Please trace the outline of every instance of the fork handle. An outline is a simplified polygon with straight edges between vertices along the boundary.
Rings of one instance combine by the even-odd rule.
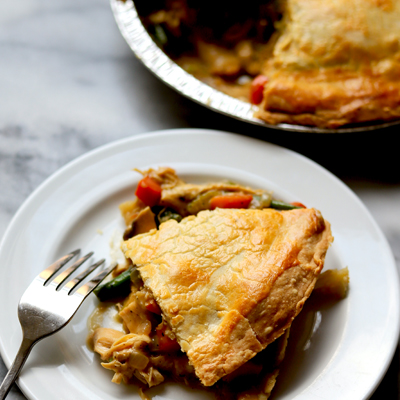
[[[36,343],[37,341],[25,338],[23,338],[22,342],[19,349],[14,361],[9,370],[2,383],[0,387],[0,400],[4,400],[9,392],[13,384],[17,378],[22,368],[25,363],[27,358],[29,355],[32,348]]]

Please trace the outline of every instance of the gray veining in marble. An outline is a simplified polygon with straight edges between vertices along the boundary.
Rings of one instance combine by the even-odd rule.
[[[399,149],[395,144],[400,126],[380,132],[350,135],[318,135],[288,133],[247,125],[210,111],[182,97],[164,85],[136,59],[120,34],[106,0],[67,1],[53,0],[1,0],[0,5],[0,238],[18,208],[34,189],[61,166],[87,151],[116,139],[159,129],[190,127],[220,129],[255,137],[290,148],[317,161],[347,183],[361,198],[376,220],[391,244],[398,266],[400,266],[400,186]],[[372,399],[400,399],[399,354],[398,349],[389,369]],[[14,388],[8,398],[14,400],[25,398],[18,388]],[[0,359],[0,380],[5,376],[6,368]]]

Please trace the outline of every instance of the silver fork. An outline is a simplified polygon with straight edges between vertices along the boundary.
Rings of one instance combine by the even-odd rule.
[[[0,400],[5,399],[12,385],[15,381],[34,345],[42,339],[55,333],[67,325],[85,299],[96,287],[113,269],[115,265],[110,266],[85,284],[81,285],[82,281],[98,267],[104,263],[104,259],[93,264],[73,279],[67,282],[68,278],[86,261],[92,256],[93,251],[75,261],[68,269],[56,276],[58,272],[74,257],[79,254],[81,250],[75,250],[59,259],[37,276],[21,297],[18,307],[18,315],[23,334],[22,342],[15,359],[0,387]]]

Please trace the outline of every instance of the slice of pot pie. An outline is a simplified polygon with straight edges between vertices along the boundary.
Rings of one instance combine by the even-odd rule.
[[[325,254],[332,240],[330,226],[317,210],[302,208],[286,211],[279,211],[272,209],[220,209],[200,211],[196,216],[185,217],[181,222],[170,220],[147,233],[137,235],[123,243],[123,251],[138,269],[146,290],[150,292],[161,311],[163,319],[187,356],[198,377],[204,386],[211,386],[221,378],[233,372],[282,335],[289,327],[311,293],[324,263]]]

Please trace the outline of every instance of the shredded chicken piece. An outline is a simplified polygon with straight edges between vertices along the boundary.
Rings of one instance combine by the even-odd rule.
[[[144,306],[145,298],[145,293],[139,292],[132,292],[129,296],[119,314],[129,332],[139,334],[150,335],[152,327],[151,322],[147,317],[147,314]]]
[[[152,366],[151,366],[145,370],[141,371],[137,370],[135,372],[135,376],[144,383],[147,383],[149,387],[155,386],[163,382],[164,381],[164,377],[163,376],[157,369]]]
[[[155,216],[151,210],[150,207],[146,207],[139,212],[133,219],[130,225],[130,228],[125,232],[124,237],[124,241],[128,238],[139,234],[148,232],[152,229],[156,229],[157,227],[155,221]],[[129,235],[126,237],[127,233]]]
[[[122,336],[115,341],[109,349],[108,358],[112,356],[117,358],[117,353],[123,352],[124,350],[129,349],[142,350],[151,341],[150,337],[146,335],[142,335],[134,334],[130,333]]]
[[[174,169],[167,167],[161,167],[156,170],[153,169],[149,169],[145,171],[142,171],[138,169],[133,169],[140,173],[144,176],[149,176],[160,184],[163,190],[168,189],[184,184],[184,182],[177,175]]]
[[[126,226],[130,226],[133,221],[146,206],[140,199],[136,198],[135,199],[131,201],[127,201],[120,204],[119,207],[122,216],[123,216]]]
[[[98,353],[103,361],[109,359],[109,351],[115,341],[125,335],[123,333],[114,329],[106,328],[99,328],[95,330],[92,338],[94,351]]]
[[[146,347],[151,341],[150,337],[146,335],[129,334],[121,337],[114,342],[108,351],[103,356],[110,361],[100,364],[105,368],[115,372],[112,382],[117,383],[123,382],[128,383],[134,376],[150,387],[161,383],[164,379],[160,372],[154,368],[145,352]]]

